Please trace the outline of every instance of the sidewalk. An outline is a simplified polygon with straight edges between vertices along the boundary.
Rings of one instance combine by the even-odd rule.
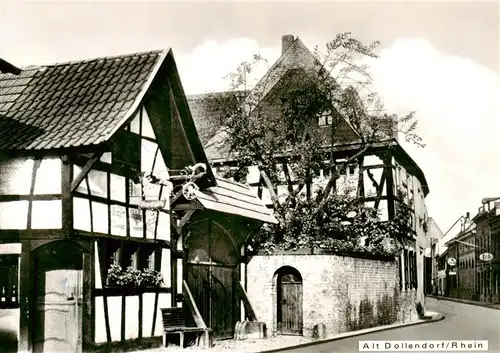
[[[138,351],[135,353],[165,353],[169,352],[176,353],[182,352],[193,353],[223,352],[254,353],[265,353],[278,352],[285,349],[310,346],[317,344],[358,336],[374,332],[389,330],[403,327],[416,325],[443,320],[445,315],[434,312],[427,311],[423,319],[411,323],[387,325],[356,331],[343,333],[321,340],[313,339],[309,337],[295,336],[282,336],[270,337],[266,339],[228,340],[214,342],[214,347],[210,349],[205,349],[195,346],[188,347],[181,349],[175,346],[166,348],[162,347],[154,349]]]
[[[431,298],[433,298],[437,300],[443,300],[457,302],[465,304],[480,306],[498,310],[500,310],[500,303],[493,304],[476,301],[469,300],[456,298],[442,296],[440,295],[426,295],[426,297]]]

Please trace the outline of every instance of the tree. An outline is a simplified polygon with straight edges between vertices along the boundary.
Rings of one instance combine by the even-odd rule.
[[[401,210],[396,218],[383,226],[378,222],[373,210],[366,207],[359,194],[354,198],[332,193],[336,181],[352,162],[362,164],[363,157],[372,147],[391,138],[395,129],[407,140],[423,147],[421,138],[416,134],[417,123],[414,111],[402,116],[386,113],[382,98],[371,91],[372,81],[367,65],[362,64],[363,58],[377,58],[375,51],[379,43],[364,44],[349,33],[342,33],[326,44],[326,50],[323,54],[318,47],[314,50],[314,60],[303,68],[290,68],[278,63],[267,73],[253,90],[247,91],[247,78],[257,63],[268,62],[259,55],[254,55],[253,60],[239,65],[236,71],[228,76],[232,83],[232,93],[207,95],[204,102],[207,119],[217,120],[211,125],[217,128],[215,141],[224,145],[226,153],[235,160],[236,169],[228,170],[226,176],[239,180],[245,177],[250,166],[258,166],[262,181],[269,191],[280,225],[265,228],[260,244],[271,242],[294,248],[307,245],[324,245],[336,239],[343,239],[341,244],[350,244],[348,233],[356,232],[358,236],[352,239],[351,249],[356,248],[360,237],[364,237],[366,244],[381,244],[382,239],[387,237],[390,229],[401,225],[400,219],[405,214]],[[311,187],[318,170],[329,170],[329,177],[324,187],[313,193]],[[348,226],[340,226],[342,214],[351,209],[357,209],[356,216]],[[356,144],[356,152],[340,159],[339,148],[347,143]],[[287,185],[287,195],[277,195],[278,185]],[[297,241],[292,240],[300,234]]]

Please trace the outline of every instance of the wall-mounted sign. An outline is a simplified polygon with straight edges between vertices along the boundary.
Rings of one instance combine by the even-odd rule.
[[[448,258],[447,263],[451,266],[455,266],[456,264],[456,259],[454,258]]]
[[[483,253],[479,255],[480,260],[485,261],[491,261],[493,259],[493,255],[490,253]]]
[[[161,209],[165,207],[166,201],[165,199],[161,200],[141,200],[139,203],[139,208],[141,209],[152,210],[156,210]]]

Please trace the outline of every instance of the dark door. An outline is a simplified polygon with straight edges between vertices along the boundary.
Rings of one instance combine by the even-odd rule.
[[[284,269],[278,274],[277,313],[277,322],[278,330],[281,334],[296,335],[302,335],[303,320],[302,297],[302,280],[300,274],[294,269],[289,267]]]
[[[233,338],[234,334],[234,329],[236,321],[237,303],[235,292],[235,282],[237,271],[235,267],[225,266],[217,264],[188,263],[187,269],[188,279],[188,285],[191,291],[196,304],[207,326],[213,329],[214,338],[219,339],[224,339]]]
[[[76,353],[81,352],[81,336],[82,272],[82,253],[73,249],[47,245],[44,250],[39,253],[35,261],[35,290],[34,335],[34,352],[67,352]]]
[[[215,339],[224,339],[233,338],[236,323],[239,319],[239,301],[236,296],[236,286],[239,274],[238,267],[239,256],[231,237],[222,227],[210,220],[204,220],[190,225],[190,232],[186,238],[185,247],[187,251],[187,264],[186,269],[187,283],[195,302],[206,325],[211,328]]]

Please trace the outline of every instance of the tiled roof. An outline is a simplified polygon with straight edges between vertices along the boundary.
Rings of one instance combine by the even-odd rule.
[[[125,121],[132,113],[143,96],[166,54],[165,50],[135,54],[27,68],[18,75],[10,74],[0,74],[0,149],[15,150],[41,150],[96,145],[106,141]]]
[[[214,130],[218,127],[216,123],[216,118],[212,118],[207,112],[205,100],[209,95],[199,95],[195,96],[187,96],[188,104],[197,130],[201,141],[204,145],[212,138],[214,134]]]
[[[220,98],[221,99],[238,96],[243,97],[246,93],[243,91],[226,91],[222,92],[218,92],[202,94],[192,95],[187,96],[188,104],[200,138],[201,142],[206,146],[209,140],[213,138],[217,133],[220,127],[221,117],[221,112],[216,109],[212,108],[212,105],[216,105],[215,100]]]
[[[289,74],[292,70],[303,69],[318,71],[322,69],[322,65],[314,55],[303,43],[299,38],[295,38],[293,42],[271,67],[259,81],[256,86],[246,93],[241,91],[235,91],[236,93],[243,94],[246,102],[254,102],[249,106],[255,106],[255,102],[264,100],[267,95],[281,83],[286,84]],[[227,142],[227,133],[221,126],[221,119],[217,115],[217,110],[208,108],[205,103],[207,98],[211,99],[226,95],[234,92],[217,92],[211,94],[192,96],[188,97],[189,105],[201,140],[204,146],[206,155],[211,162],[218,162],[235,156],[231,156],[230,147]],[[339,123],[336,129],[336,144],[340,144],[356,141],[359,137],[347,119],[343,118]],[[330,142],[330,128],[328,127],[325,139]]]
[[[198,190],[196,195],[198,200],[205,208],[216,211],[235,215],[268,223],[278,223],[271,210],[267,208],[261,199],[254,195],[250,187],[248,186],[221,178],[216,178],[216,185],[203,190]]]

